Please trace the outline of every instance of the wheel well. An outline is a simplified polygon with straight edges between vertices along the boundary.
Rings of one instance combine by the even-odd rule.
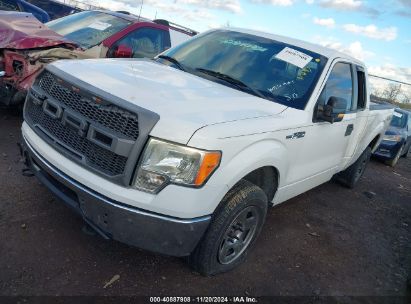
[[[370,147],[373,152],[377,147],[376,145],[380,138],[380,135],[377,135],[371,142],[369,145],[369,147]]]
[[[242,179],[244,179],[254,184],[259,187],[264,191],[267,196],[269,202],[271,202],[276,192],[278,185],[278,171],[275,167],[265,166],[267,167],[262,167],[253,171],[247,175]]]

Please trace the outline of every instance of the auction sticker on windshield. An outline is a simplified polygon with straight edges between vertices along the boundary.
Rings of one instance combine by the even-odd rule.
[[[108,28],[111,27],[111,24],[99,21],[96,21],[94,22],[87,27],[92,28],[97,30],[102,31],[103,31]]]
[[[294,65],[302,69],[303,68],[314,58],[310,56],[294,49],[287,47],[285,47],[282,51],[275,55],[275,58],[282,60],[286,62]]]

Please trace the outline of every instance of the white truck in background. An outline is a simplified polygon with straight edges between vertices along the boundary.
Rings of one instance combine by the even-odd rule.
[[[189,256],[189,264],[202,274],[210,275],[230,270],[242,262],[262,228],[268,207],[278,204],[330,180],[335,177],[348,187],[353,187],[363,174],[372,152],[377,147],[392,117],[393,109],[370,109],[368,78],[364,64],[342,53],[298,40],[259,32],[229,28],[209,31],[163,53],[152,60],[120,59],[65,60],[52,63],[37,78],[26,99],[23,126],[24,151],[29,167],[48,188],[76,211],[103,236],[153,251],[176,256]]]

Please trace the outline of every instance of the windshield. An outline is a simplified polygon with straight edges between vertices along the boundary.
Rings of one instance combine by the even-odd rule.
[[[304,108],[321,73],[328,59],[313,52],[294,46],[261,37],[228,30],[217,30],[194,38],[164,53],[157,60],[165,64],[179,68],[202,77],[249,93],[266,99],[299,109]],[[166,56],[173,58],[167,60]]]
[[[407,121],[407,116],[403,113],[396,111],[394,111],[393,117],[390,125],[397,128],[405,128]]]
[[[131,22],[115,16],[101,12],[95,11],[85,11],[71,15],[49,22],[46,24],[49,28],[68,39],[77,43],[84,49],[87,49],[99,44],[104,40],[114,34],[120,31],[132,23]]]

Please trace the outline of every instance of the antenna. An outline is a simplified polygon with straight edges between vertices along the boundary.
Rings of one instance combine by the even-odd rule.
[[[139,11],[138,21],[140,21],[141,11],[142,13],[143,1],[145,0],[141,0],[140,13]]]
[[[401,81],[388,78],[380,76],[369,74],[370,77],[372,77],[386,80],[402,84],[411,86],[411,83],[409,83]]]

